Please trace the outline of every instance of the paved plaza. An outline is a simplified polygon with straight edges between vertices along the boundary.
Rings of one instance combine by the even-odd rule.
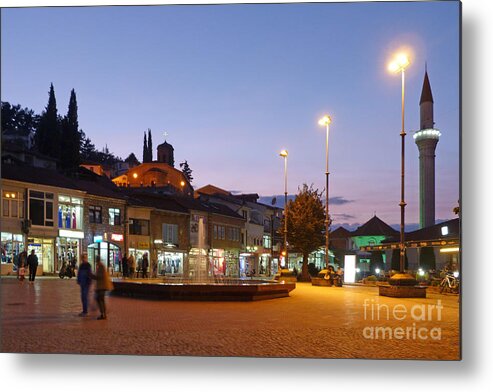
[[[109,354],[213,356],[301,357],[318,358],[367,358],[460,359],[459,303],[458,296],[429,293],[427,299],[399,299],[379,297],[377,287],[346,286],[342,288],[313,286],[300,282],[288,298],[251,302],[201,302],[148,300],[111,296],[107,298],[108,320],[95,320],[99,313],[94,309],[86,319],[77,316],[81,310],[79,288],[74,279],[68,280],[41,277],[32,286],[27,282],[20,283],[14,278],[0,279],[1,329],[1,352]]]

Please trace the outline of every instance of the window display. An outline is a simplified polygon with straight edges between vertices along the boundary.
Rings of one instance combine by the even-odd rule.
[[[179,275],[183,274],[183,253],[166,252],[160,251],[162,252],[158,252],[158,275]]]
[[[1,263],[12,263],[17,265],[17,260],[19,255],[24,249],[23,236],[20,234],[15,234],[3,232],[1,234]]]
[[[82,199],[73,197],[60,195],[58,201],[58,227],[61,228],[75,230],[82,230]]]

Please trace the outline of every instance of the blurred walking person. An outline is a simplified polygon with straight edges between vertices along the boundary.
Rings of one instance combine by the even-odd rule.
[[[96,256],[96,298],[100,312],[100,316],[96,319],[101,320],[106,319],[106,312],[105,297],[106,291],[111,291],[113,288],[112,280],[111,282],[108,272],[101,261],[99,256]]]
[[[130,278],[134,278],[135,270],[135,258],[133,254],[134,253],[131,253],[128,259],[129,275]]]
[[[146,252],[143,257],[141,266],[142,270],[142,278],[146,278],[148,277],[147,274],[148,268],[149,266],[148,253]]]
[[[82,317],[87,316],[88,310],[88,300],[89,292],[91,284],[91,280],[94,276],[92,272],[90,264],[88,262],[87,253],[83,253],[80,267],[79,267],[77,275],[77,283],[79,284],[81,292],[82,312],[78,315]]]
[[[29,255],[27,259],[27,263],[29,268],[29,281],[30,283],[34,283],[35,278],[38,265],[38,258],[35,254],[35,250],[32,250],[30,255]]]

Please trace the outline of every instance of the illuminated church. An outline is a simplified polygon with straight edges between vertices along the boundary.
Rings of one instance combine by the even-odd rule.
[[[193,195],[193,188],[183,173],[174,167],[174,147],[165,141],[157,147],[157,161],[143,163],[130,169],[112,180],[117,186],[133,188],[155,188],[159,190],[168,191],[174,193],[182,193],[186,195]]]

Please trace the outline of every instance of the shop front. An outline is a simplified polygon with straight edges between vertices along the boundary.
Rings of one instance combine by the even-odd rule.
[[[113,242],[105,241],[103,236],[94,236],[94,242],[88,246],[88,261],[95,270],[96,255],[100,257],[101,261],[109,271],[110,275],[119,272],[120,268],[121,252],[121,247]]]
[[[144,240],[142,239],[132,239],[132,236],[130,236],[129,247],[129,256],[133,255],[134,259],[135,259],[136,273],[140,270],[142,263],[143,258],[146,253],[149,261],[148,274],[150,270],[151,257],[150,248],[150,242],[148,238]]]
[[[35,254],[38,259],[38,275],[41,271],[44,275],[46,273],[48,274],[55,273],[55,251],[54,247],[56,239],[55,238],[37,237],[28,237],[28,256],[34,250]]]
[[[255,271],[256,260],[256,256],[255,253],[248,252],[244,252],[239,254],[240,277],[244,277],[253,275]]]
[[[64,229],[59,229],[59,235],[56,240],[57,257],[55,260],[55,271],[59,271],[62,267],[64,263],[76,267],[79,263],[81,255],[81,241],[84,237],[84,233],[81,231],[76,231]]]
[[[157,275],[179,276],[183,276],[185,260],[186,260],[186,255],[184,252],[176,251],[158,250],[157,253]]]
[[[22,234],[17,234],[6,232],[1,232],[1,274],[4,275],[12,273],[17,270],[19,254],[24,251],[24,243]]]

